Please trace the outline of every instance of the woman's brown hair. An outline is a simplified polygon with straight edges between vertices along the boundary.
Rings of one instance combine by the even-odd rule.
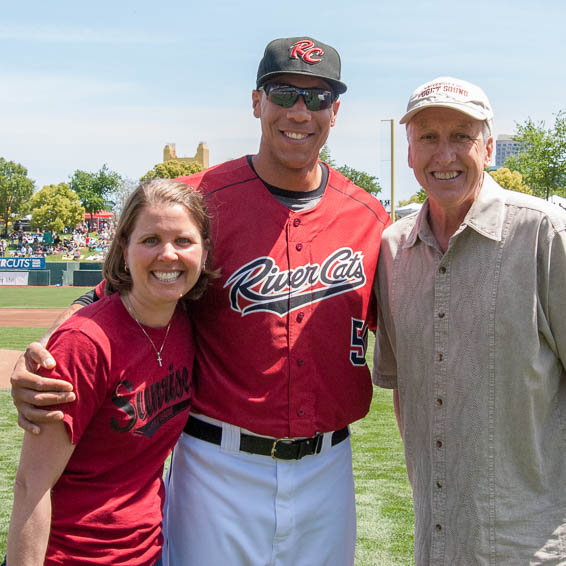
[[[164,205],[179,204],[186,207],[199,230],[202,239],[203,249],[208,250],[207,258],[199,278],[194,286],[181,300],[189,299],[193,300],[197,299],[202,295],[211,279],[218,277],[218,270],[212,270],[212,257],[213,245],[210,234],[211,230],[210,219],[205,206],[202,195],[194,189],[179,181],[171,179],[154,179],[141,184],[129,195],[119,219],[115,235],[104,263],[103,274],[106,281],[105,294],[111,294],[115,292],[122,293],[132,288],[132,280],[130,274],[126,269],[124,259],[124,251],[139,215],[145,207],[153,205]]]

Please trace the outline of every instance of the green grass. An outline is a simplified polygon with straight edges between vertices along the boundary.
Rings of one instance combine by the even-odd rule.
[[[414,566],[413,551],[413,514],[411,488],[407,478],[402,443],[394,414],[391,391],[375,387],[372,404],[367,417],[351,425],[352,433],[353,465],[356,491],[357,521],[357,529],[356,566]],[[375,338],[370,332],[367,359],[371,370]]]
[[[413,564],[413,515],[411,493],[405,470],[403,450],[392,407],[391,392],[375,388],[371,410],[365,418],[352,426],[353,461],[356,492],[357,516],[358,521],[357,532],[356,565],[396,566],[401,565],[405,566]]]
[[[90,287],[43,287],[8,286],[4,287],[0,287],[0,308],[65,308],[75,299],[85,293]]]
[[[49,255],[45,256],[46,262],[79,261],[83,262],[87,260],[91,256],[98,255],[102,253],[97,251],[91,250],[87,250],[82,247],[80,251],[82,256],[80,260],[73,260],[63,259],[64,254],[62,253]],[[103,261],[102,259],[97,261]]]
[[[358,522],[358,539],[356,553],[356,566],[409,566],[414,564],[412,551],[413,541],[413,516],[410,487],[407,480],[403,456],[403,450],[392,407],[391,392],[375,388],[371,411],[366,417],[352,426],[353,461],[355,478]],[[17,417],[8,391],[0,391],[0,504],[0,560],[4,554],[12,500],[12,486],[17,465],[22,434],[16,424]],[[367,358],[371,361],[372,339]],[[25,332],[37,329],[20,329]]]
[[[47,330],[47,328],[37,327],[32,328],[28,327],[0,327],[0,349],[25,350],[27,346],[30,342],[35,341],[42,337]]]

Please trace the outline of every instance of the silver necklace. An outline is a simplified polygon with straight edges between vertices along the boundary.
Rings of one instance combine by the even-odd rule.
[[[162,352],[169,333],[173,317],[170,320],[166,330],[165,336],[161,345],[161,346],[158,350],[153,341],[147,332],[139,321],[137,314],[131,302],[124,297],[124,303],[128,311],[139,327],[143,333],[147,338],[151,344],[155,352],[157,357],[157,361],[160,367],[162,367],[162,361],[161,352]]]

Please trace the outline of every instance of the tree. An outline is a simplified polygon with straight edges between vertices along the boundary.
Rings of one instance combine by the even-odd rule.
[[[335,167],[335,161],[331,158],[330,151],[330,150],[327,144],[325,144],[321,149],[319,153],[319,159],[323,161],[332,167]]]
[[[375,196],[381,191],[381,187],[378,178],[369,174],[366,172],[358,170],[346,165],[337,167],[330,154],[330,150],[326,144],[320,149],[319,158],[338,171],[357,185],[371,194]]]
[[[84,219],[85,209],[81,205],[77,194],[72,191],[67,183],[61,183],[57,185],[50,185],[44,186],[41,190],[34,194],[29,203],[29,209],[32,215],[31,224],[32,228],[37,228],[54,232],[62,232],[65,227],[74,227]]]
[[[70,185],[70,189],[78,195],[81,204],[91,216],[100,210],[106,210],[111,208],[113,203],[107,198],[114,193],[121,181],[121,178],[119,174],[108,169],[106,163],[98,172],[92,173],[80,170],[76,170],[71,179]]]
[[[377,195],[381,190],[379,183],[378,178],[363,171],[357,170],[344,164],[343,166],[337,167],[336,170],[338,171],[357,185],[373,195]]]
[[[200,163],[194,162],[187,163],[177,160],[169,160],[164,162],[157,164],[143,176],[140,179],[141,182],[157,178],[176,178],[180,176],[186,176],[203,171],[203,167]]]
[[[427,194],[425,190],[421,187],[418,192],[412,195],[406,200],[400,200],[398,204],[401,207],[413,203],[424,203],[425,199],[427,198]]]
[[[556,193],[566,197],[566,111],[562,110],[556,116],[553,128],[545,129],[545,123],[540,121],[537,125],[529,118],[525,123],[517,125],[517,132],[512,138],[522,144],[522,149],[518,156],[509,156],[505,162],[505,166],[511,170],[520,172],[525,182],[536,196],[548,199],[551,193]]]
[[[503,167],[489,172],[496,182],[504,188],[518,192],[529,194],[533,194],[528,185],[523,181],[523,177],[519,171],[512,171],[508,168]]]
[[[0,158],[0,221],[4,222],[5,231],[7,232],[8,223],[12,215],[20,215],[25,212],[27,203],[32,195],[35,184],[33,180],[27,177],[27,169],[23,166],[17,163]]]

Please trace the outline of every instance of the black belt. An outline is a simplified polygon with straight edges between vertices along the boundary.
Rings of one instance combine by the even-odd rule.
[[[270,456],[275,459],[290,460],[298,460],[307,455],[313,455],[321,452],[323,440],[323,434],[317,434],[312,438],[298,439],[281,438],[277,439],[263,437],[240,433],[240,450],[249,453]],[[222,427],[198,419],[190,416],[184,429],[185,433],[200,439],[221,446],[222,436]],[[332,433],[331,444],[333,446],[345,440],[349,434],[348,426]]]

